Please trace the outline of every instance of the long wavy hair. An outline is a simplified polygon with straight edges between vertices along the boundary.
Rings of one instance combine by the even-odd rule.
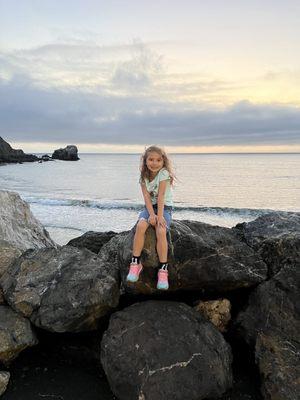
[[[147,159],[149,155],[152,152],[156,152],[162,157],[163,161],[163,168],[164,168],[169,172],[170,176],[170,181],[171,185],[173,185],[176,178],[175,174],[174,174],[171,162],[163,148],[153,145],[147,148],[146,148],[140,159],[140,183],[144,182],[146,177],[149,181],[150,179],[150,172],[146,164]]]

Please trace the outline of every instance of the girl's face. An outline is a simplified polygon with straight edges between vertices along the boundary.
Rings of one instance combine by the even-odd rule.
[[[146,164],[151,173],[154,174],[158,173],[161,168],[163,167],[164,163],[162,156],[159,153],[155,152],[150,152],[146,160]]]

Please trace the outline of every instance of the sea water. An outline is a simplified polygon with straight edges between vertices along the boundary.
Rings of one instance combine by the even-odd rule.
[[[71,239],[89,231],[105,231],[112,230],[117,232],[128,230],[134,225],[139,211],[143,206],[143,197],[138,183],[140,157],[136,154],[79,154],[80,160],[71,162],[57,160],[40,163],[9,164],[0,166],[0,189],[18,192],[22,198],[28,202],[32,211],[49,232],[52,238],[59,244],[65,244]],[[173,154],[171,157],[177,179],[174,188],[174,209],[173,218],[179,220],[186,219],[200,221],[215,225],[231,227],[240,222],[249,221],[272,210],[283,211],[300,211],[300,154]]]

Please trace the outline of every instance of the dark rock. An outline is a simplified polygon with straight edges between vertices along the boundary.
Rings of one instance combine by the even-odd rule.
[[[37,344],[37,340],[35,335],[31,327],[29,320],[20,315],[14,311],[8,306],[0,305],[0,361],[5,364],[7,364],[17,357],[17,356],[21,351],[30,346]]]
[[[262,378],[262,385],[261,390],[265,399],[282,400],[299,400],[300,384],[299,380],[300,374],[299,352],[300,348],[299,343],[294,343],[288,340],[284,340],[275,335],[275,336],[260,333],[257,337],[255,353],[256,359]]]
[[[300,390],[299,383],[295,378],[295,374],[300,365],[296,355],[300,350],[299,336],[300,328],[300,304],[298,300],[300,288],[300,279],[299,264],[282,266],[279,272],[268,281],[260,284],[250,296],[248,307],[238,315],[235,325],[238,332],[241,336],[252,348],[256,348],[256,360],[258,364],[263,382],[263,392],[266,399],[272,399],[281,400],[292,399],[296,400]]]
[[[47,155],[49,154],[44,154],[43,156],[42,154],[41,160],[43,161],[47,161],[52,160],[51,156]]]
[[[64,246],[58,249],[48,248],[37,250],[28,250],[19,258],[15,262],[3,276],[0,281],[6,299],[13,309],[29,318],[34,325],[50,331],[61,332],[76,332],[96,329],[99,324],[99,319],[118,305],[119,295],[119,286],[118,273],[108,264],[104,264],[98,256],[86,249],[80,249],[70,246]]]
[[[266,279],[267,267],[258,255],[248,246],[239,240],[235,232],[230,229],[193,221],[173,221],[170,231],[169,240],[169,271],[170,291],[187,290],[209,290],[217,292],[224,292],[239,288],[256,285]],[[148,294],[156,292],[157,269],[159,262],[156,251],[156,240],[154,228],[149,227],[146,233],[145,245],[142,257],[144,268],[139,282],[134,284],[126,283],[126,277],[131,257],[131,252],[134,234],[134,229],[128,234],[120,251],[120,260],[121,276],[127,292]]]
[[[269,270],[269,276],[272,276],[278,272],[281,267],[296,264],[300,265],[300,213],[277,212],[273,212],[260,217],[248,223],[238,224],[234,229],[239,232],[247,244],[257,251],[268,266]]]
[[[198,400],[221,396],[232,384],[231,366],[232,358],[230,347],[225,341],[219,331],[209,322],[190,307],[182,303],[161,301],[148,301],[141,303],[137,303],[123,310],[112,315],[108,329],[104,335],[101,346],[101,361],[112,390],[119,400],[162,400]]]
[[[79,160],[78,154],[78,150],[76,146],[72,145],[68,145],[67,147],[58,149],[54,151],[52,155],[52,159],[56,159],[70,161],[75,161]]]
[[[96,232],[90,231],[88,232],[87,232],[81,236],[73,239],[68,242],[67,245],[70,245],[79,248],[86,248],[95,253],[98,254],[103,245],[106,243],[118,233],[112,231],[104,232]]]
[[[22,150],[16,150],[11,147],[4,139],[0,137],[0,163],[14,163],[31,162],[36,161],[39,159],[37,156],[29,154],[25,154]]]

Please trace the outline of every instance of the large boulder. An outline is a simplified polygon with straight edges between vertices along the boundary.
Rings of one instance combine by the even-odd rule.
[[[22,200],[18,193],[0,190],[0,239],[8,242],[21,250],[25,250],[31,248],[40,248],[48,246],[55,247],[56,245],[50,237],[48,233],[39,221],[34,216],[31,212],[28,204]]]
[[[149,301],[141,303],[137,303],[123,310],[112,315],[108,329],[105,333],[101,345],[101,362],[113,392],[121,400],[198,400],[218,397],[232,385],[232,378],[231,367],[232,357],[230,348],[218,330],[202,316],[190,307],[182,303],[162,301]]]
[[[17,313],[7,306],[0,305],[0,362],[7,364],[17,357],[20,352],[26,348],[37,344],[37,339],[31,327],[30,321]]]
[[[109,241],[115,236],[117,235],[117,233],[112,231],[104,232],[97,232],[89,231],[78,237],[73,239],[68,242],[67,245],[70,245],[79,248],[86,248],[95,253],[98,254],[103,245]]]
[[[2,277],[0,281],[6,299],[12,308],[31,320],[34,325],[50,331],[59,332],[76,332],[96,329],[99,324],[99,319],[105,315],[118,305],[119,295],[119,286],[118,271],[114,270],[109,263],[105,263],[105,256],[103,262],[98,256],[86,249],[80,249],[70,246],[64,246],[58,249],[48,248],[27,251],[15,261]]]
[[[74,161],[79,160],[78,154],[78,150],[76,146],[74,145],[69,145],[64,148],[61,148],[54,151],[52,155],[52,159],[56,159],[70,161]]]
[[[262,216],[250,222],[238,224],[234,229],[240,234],[242,239],[250,246],[259,253],[268,266],[269,270],[269,275],[272,276],[278,272],[281,267],[296,264],[300,265],[300,213],[282,212],[273,212]]]
[[[269,281],[260,284],[250,296],[248,307],[238,315],[235,325],[240,335],[255,351],[256,361],[258,365],[262,379],[262,389],[265,399],[284,400],[297,400],[300,390],[299,376],[300,372],[298,356],[300,349],[299,337],[300,327],[300,304],[299,300],[300,284],[300,264],[284,265]]]
[[[169,237],[169,269],[170,291],[187,290],[204,290],[220,292],[230,291],[234,289],[253,286],[265,280],[267,275],[267,267],[258,255],[247,245],[241,241],[236,233],[230,229],[193,221],[172,221]],[[142,261],[144,268],[139,282],[132,284],[125,282],[131,257],[131,252],[134,234],[134,229],[128,234],[120,251],[120,266],[122,280],[127,291],[134,293],[141,293],[148,294],[157,292],[156,288],[157,272],[159,262],[156,251],[156,238],[154,229],[150,226],[146,233],[144,250],[142,256]]]
[[[36,161],[39,159],[37,156],[29,154],[25,154],[22,150],[16,150],[11,147],[4,139],[0,137],[0,164],[3,163],[12,163],[27,162],[31,162]]]

